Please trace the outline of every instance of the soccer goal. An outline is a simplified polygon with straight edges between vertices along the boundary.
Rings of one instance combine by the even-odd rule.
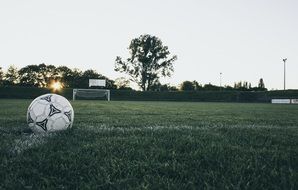
[[[89,99],[106,98],[109,102],[110,100],[110,90],[104,89],[73,89],[73,100],[76,100],[78,98]]]
[[[109,102],[110,100],[110,90],[106,89],[73,89],[73,100],[75,100],[77,98],[87,99],[91,99],[106,98]],[[89,79],[89,87],[105,87],[106,85],[106,80],[104,79]]]

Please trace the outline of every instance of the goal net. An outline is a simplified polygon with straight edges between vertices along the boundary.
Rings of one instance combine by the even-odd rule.
[[[108,99],[106,100],[110,101],[110,90],[104,89],[73,89],[73,100],[75,100],[79,98],[84,99]]]

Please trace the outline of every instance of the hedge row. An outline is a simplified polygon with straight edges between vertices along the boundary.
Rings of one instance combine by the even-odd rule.
[[[111,91],[111,100],[138,100],[142,101],[146,100],[155,101],[195,101],[218,102],[270,102],[272,98],[298,98],[298,90],[284,91],[270,91],[264,92],[230,91],[189,91],[167,92],[152,92],[130,91],[121,91]]]
[[[144,101],[196,101],[219,102],[269,102],[273,98],[298,98],[298,90],[277,91],[255,92],[226,91],[188,91],[166,92],[147,92],[135,91],[115,90],[111,90],[111,100],[121,100]],[[38,96],[43,94],[50,93],[49,89],[26,87],[2,87],[0,90],[0,98],[9,98],[28,99],[32,99]],[[64,89],[58,93],[69,99],[72,99],[72,89]]]

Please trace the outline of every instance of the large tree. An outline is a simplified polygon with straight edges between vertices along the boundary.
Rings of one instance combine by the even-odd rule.
[[[173,62],[177,59],[177,55],[171,56],[167,46],[164,46],[159,38],[146,34],[132,40],[129,46],[130,57],[124,61],[121,57],[117,56],[115,63],[115,71],[123,72],[129,75],[132,81],[136,82],[139,87],[144,91],[147,91],[151,89],[152,85],[158,83],[160,78],[166,76],[170,77],[173,71]]]

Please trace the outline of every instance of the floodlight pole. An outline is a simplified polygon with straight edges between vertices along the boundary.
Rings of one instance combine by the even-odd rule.
[[[222,72],[220,72],[220,90],[222,90]]]
[[[284,90],[286,90],[286,64],[287,58],[285,58],[283,59],[284,65]]]

